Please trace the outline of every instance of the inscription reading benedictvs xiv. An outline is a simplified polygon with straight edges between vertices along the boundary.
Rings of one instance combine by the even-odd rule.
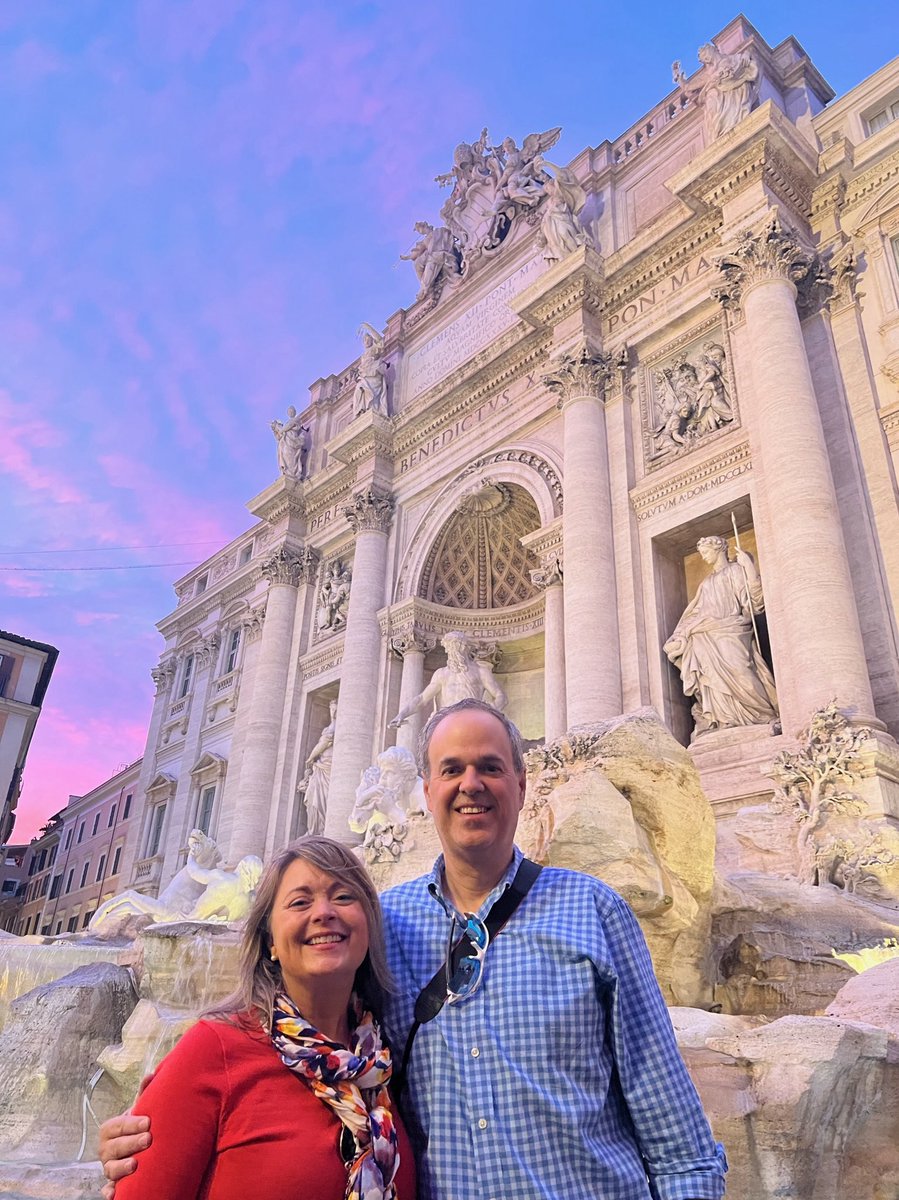
[[[546,270],[547,264],[541,256],[527,263],[427,342],[409,355],[404,368],[407,380],[406,401],[411,400],[438,382],[450,372],[487,346],[492,340],[515,324],[519,318],[508,304],[508,300],[522,291]]]

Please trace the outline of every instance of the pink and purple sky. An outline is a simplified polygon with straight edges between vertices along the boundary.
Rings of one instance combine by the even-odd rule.
[[[0,627],[59,647],[60,655],[29,755],[14,838],[27,841],[47,817],[142,754],[153,691],[149,672],[163,647],[154,623],[173,608],[172,581],[252,523],[243,505],[277,475],[270,419],[306,402],[308,384],[343,367],[359,353],[355,331],[363,319],[377,326],[415,295],[414,271],[396,258],[414,242],[413,221],[435,218],[443,197],[432,176],[450,168],[453,147],[488,126],[494,140],[562,125],[557,162],[619,134],[669,92],[673,58],[695,70],[695,49],[737,15],[735,3],[632,5],[536,0],[493,6],[481,2],[245,0],[4,0],[0,19]],[[899,15],[889,4],[843,6],[762,0],[745,13],[771,45],[794,33],[839,95],[882,65],[898,46]]]

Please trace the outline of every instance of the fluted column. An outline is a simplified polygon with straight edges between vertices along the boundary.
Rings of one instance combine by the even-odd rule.
[[[766,506],[768,539],[763,553],[778,573],[778,610],[768,614],[784,730],[790,734],[806,724],[812,712],[834,697],[854,718],[873,723],[873,702],[852,581],[826,445],[796,306],[798,290],[815,280],[817,260],[780,221],[775,210],[760,229],[742,233],[732,252],[718,260],[729,302],[742,304],[753,383],[751,405],[747,396],[742,409],[763,480],[758,501]]]
[[[388,533],[394,505],[393,496],[376,488],[368,488],[356,495],[344,511],[355,533],[355,549],[342,661],[333,757],[325,831],[327,835],[345,842],[356,840],[350,832],[348,822],[362,771],[371,764],[373,748],[381,637],[377,614],[384,600]]]
[[[403,709],[408,702],[424,689],[424,659],[428,650],[433,648],[434,641],[428,642],[414,633],[396,635],[391,640],[391,649],[402,658],[402,670],[398,711]],[[411,714],[398,730],[396,744],[410,751],[413,755],[417,753],[417,745],[425,714],[419,710]]]
[[[567,728],[566,674],[565,653],[564,604],[562,561],[557,551],[545,556],[541,569],[530,571],[532,582],[544,591],[544,735],[547,743],[564,733]]]
[[[246,730],[240,776],[238,801],[233,810],[228,857],[233,861],[247,854],[264,855],[267,828],[271,806],[281,728],[286,701],[286,685],[295,615],[298,579],[298,560],[294,552],[282,547],[262,563],[262,571],[269,583],[262,634],[254,674],[251,715]]]
[[[621,712],[621,688],[617,606],[605,416],[602,394],[610,372],[609,359],[586,348],[564,355],[544,378],[548,387],[559,394],[563,418],[564,482],[563,549],[565,568],[564,639],[567,721],[569,727],[605,719]]]

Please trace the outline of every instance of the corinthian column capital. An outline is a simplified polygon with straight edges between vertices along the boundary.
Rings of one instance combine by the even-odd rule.
[[[344,513],[355,535],[362,531],[372,530],[385,533],[389,532],[390,522],[393,514],[395,502],[392,494],[374,487],[369,487],[355,494],[350,503],[344,506]]]
[[[282,546],[261,563],[261,572],[271,585],[277,583],[298,586],[300,565],[297,555],[292,551]]]
[[[732,305],[739,303],[741,295],[754,284],[775,279],[786,280],[796,288],[817,276],[819,265],[816,255],[802,244],[795,231],[781,221],[778,211],[774,209],[767,216],[763,224],[755,229],[741,231],[729,252],[717,257],[715,262],[724,284],[715,290],[716,297],[724,303]]]
[[[552,369],[544,373],[543,380],[548,389],[558,395],[562,404],[569,400],[585,396],[603,398],[606,386],[614,371],[611,356],[592,351],[586,343],[578,348],[564,353],[554,361]]]
[[[563,568],[561,552],[558,548],[541,556],[541,568],[530,570],[530,577],[534,586],[544,589],[554,586],[563,585]]]

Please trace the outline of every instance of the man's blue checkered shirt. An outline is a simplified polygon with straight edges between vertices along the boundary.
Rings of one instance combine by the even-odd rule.
[[[487,952],[481,986],[470,998],[444,1007],[438,1017],[417,1031],[403,1108],[417,1154],[420,1200],[716,1200],[724,1194],[725,1152],[714,1141],[679,1052],[640,928],[624,900],[598,880],[573,871],[546,868]],[[390,1003],[384,1025],[397,1055],[403,1053],[415,999],[445,959],[448,918],[427,891],[428,882],[442,883],[442,858],[430,874],[382,894],[390,962],[399,990]],[[506,874],[479,910],[482,920],[512,878],[522,855],[518,849]]]

